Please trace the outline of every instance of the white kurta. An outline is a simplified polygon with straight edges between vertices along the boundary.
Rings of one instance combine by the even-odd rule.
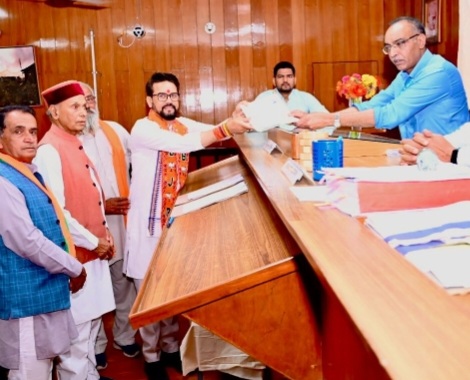
[[[470,166],[470,122],[469,122],[462,125],[459,129],[452,133],[445,136],[448,141],[455,147],[453,148],[459,148],[459,151],[457,159],[457,163],[460,165]]]
[[[97,259],[84,264],[87,274],[87,278],[84,287],[79,291],[71,296],[71,309],[76,325],[95,319],[108,312],[115,309],[115,305],[108,262],[104,260]],[[65,207],[65,200],[64,185],[62,173],[62,166],[59,154],[53,146],[48,143],[39,147],[36,157],[34,161],[43,177],[48,188],[53,192],[64,211],[65,216],[75,245],[91,250],[95,249],[98,244],[98,238],[91,233],[86,229],[75,219]],[[98,183],[93,173],[90,168],[90,176],[95,183]],[[101,192],[101,189],[97,188]]]
[[[188,128],[188,134],[182,135],[161,129],[157,123],[151,121],[146,117],[137,121],[131,131],[131,136],[129,142],[129,147],[131,151],[132,175],[130,190],[130,198],[131,206],[128,214],[127,243],[124,255],[124,271],[128,277],[139,279],[143,279],[154,251],[161,235],[161,226],[157,223],[153,237],[148,230],[148,223],[154,179],[156,168],[156,162],[159,151],[166,151],[180,153],[196,151],[204,148],[201,144],[200,132],[214,128],[214,126],[197,122],[186,118],[177,119]],[[157,213],[160,213],[161,205],[158,205]]]
[[[113,161],[113,154],[111,145],[101,128],[95,130],[95,136],[88,134],[78,136],[83,143],[83,145],[86,153],[93,163],[98,173],[103,191],[106,199],[120,197]],[[123,259],[123,252],[125,244],[126,232],[123,215],[106,215],[108,227],[114,239],[115,251],[115,256],[109,261],[110,265],[119,260]],[[118,135],[125,153],[126,161],[126,168],[129,168],[130,152],[128,149],[129,132],[118,123],[111,121],[105,121]]]

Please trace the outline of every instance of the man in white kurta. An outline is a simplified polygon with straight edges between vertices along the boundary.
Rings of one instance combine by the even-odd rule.
[[[146,85],[147,104],[150,109],[148,117],[138,120],[132,129],[129,145],[131,151],[132,173],[130,192],[131,207],[128,214],[127,243],[125,253],[125,273],[133,279],[139,290],[151,259],[171,210],[178,192],[184,184],[187,172],[188,153],[201,149],[217,141],[252,129],[245,117],[231,118],[219,126],[207,125],[185,118],[177,118],[179,107],[179,80],[171,73],[154,73]],[[175,334],[179,328],[175,318],[170,318],[139,329],[143,342],[142,350],[145,360],[145,370],[149,380],[168,380],[164,364],[175,365],[175,356],[179,356],[179,347]]]
[[[98,204],[101,209],[101,215],[100,219],[105,227],[104,208],[104,201],[101,196],[102,192],[97,175],[91,163],[80,148],[81,144],[76,135],[82,131],[85,126],[86,111],[83,91],[78,83],[73,81],[61,83],[46,90],[42,94],[48,106],[48,113],[52,123],[51,127],[42,140],[34,162],[42,174],[47,187],[53,192],[63,209],[75,246],[99,257],[83,264],[88,274],[86,283],[82,290],[71,296],[71,311],[80,336],[73,343],[69,354],[60,356],[58,371],[60,380],[95,379],[100,379],[95,362],[94,345],[101,321],[101,316],[115,308],[108,261],[114,255],[114,248],[110,237],[99,237],[92,233],[79,222],[65,206],[67,202],[65,195],[67,190],[65,186],[66,180],[65,175],[80,178],[88,171],[87,181],[93,184],[94,196],[99,202],[91,204],[87,210],[91,212]],[[64,144],[79,148],[81,156],[87,163],[83,168],[86,172],[70,173],[70,168],[63,166],[63,159],[56,147],[49,143],[43,143],[51,132],[63,139]],[[74,197],[83,197],[82,189],[77,186]]]
[[[100,120],[95,96],[93,90],[86,83],[80,83],[84,92],[87,108],[87,126],[79,137],[82,142],[86,153],[92,161],[99,175],[105,198],[105,209],[108,226],[114,239],[115,255],[109,262],[116,308],[114,317],[113,332],[114,347],[121,350],[126,357],[134,357],[140,353],[140,348],[135,341],[136,332],[129,323],[129,315],[136,296],[136,290],[132,280],[123,274],[123,252],[125,244],[126,232],[125,217],[129,209],[130,204],[128,199],[129,185],[130,153],[128,146],[129,132],[117,122]],[[95,351],[98,369],[104,369],[108,365],[105,352],[108,340],[102,322],[95,346]]]

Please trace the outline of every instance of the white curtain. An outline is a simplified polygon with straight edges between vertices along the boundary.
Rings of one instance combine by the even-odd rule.
[[[470,8],[470,0],[459,0],[459,36],[458,59],[458,66],[463,78],[464,84],[466,90],[467,96],[470,100],[470,30],[469,24]]]

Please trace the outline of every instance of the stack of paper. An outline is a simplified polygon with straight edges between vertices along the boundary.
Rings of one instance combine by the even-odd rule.
[[[452,164],[441,163],[435,171],[421,171],[415,166],[391,166],[371,168],[358,167],[332,168],[325,168],[323,181],[330,190],[329,194],[330,200],[338,209],[348,214],[355,216],[373,212],[428,208],[446,205],[461,201],[470,200],[470,168]]]
[[[411,262],[435,281],[447,289],[454,291],[470,288],[470,202],[466,201],[441,207],[427,209],[385,212],[368,214],[365,224],[371,228],[391,246],[401,253]]]
[[[425,209],[372,213],[368,214],[366,219],[365,224],[375,231],[378,235],[394,248],[405,254],[417,249],[422,249],[447,244],[451,244],[470,243],[470,201],[464,201],[441,207]]]
[[[222,201],[244,193],[248,191],[248,188],[242,175],[237,175],[227,179],[205,187],[195,191],[181,195],[177,199],[171,214],[172,217],[177,217]]]

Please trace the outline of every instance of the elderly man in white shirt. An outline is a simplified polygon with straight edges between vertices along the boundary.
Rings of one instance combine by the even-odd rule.
[[[140,348],[135,339],[136,332],[129,323],[129,315],[136,296],[136,291],[132,280],[125,276],[123,272],[123,253],[125,244],[126,232],[125,217],[131,205],[128,198],[129,189],[130,152],[128,148],[129,132],[121,125],[113,121],[107,121],[101,120],[94,92],[88,84],[80,82],[85,96],[87,111],[87,122],[82,134],[77,135],[83,144],[86,153],[93,163],[99,175],[105,198],[105,210],[107,223],[114,239],[115,255],[109,262],[116,309],[114,314],[113,335],[113,346],[121,351],[126,357],[136,357],[140,352]],[[108,340],[102,322],[95,346],[95,353],[98,370],[107,368],[106,348]]]

